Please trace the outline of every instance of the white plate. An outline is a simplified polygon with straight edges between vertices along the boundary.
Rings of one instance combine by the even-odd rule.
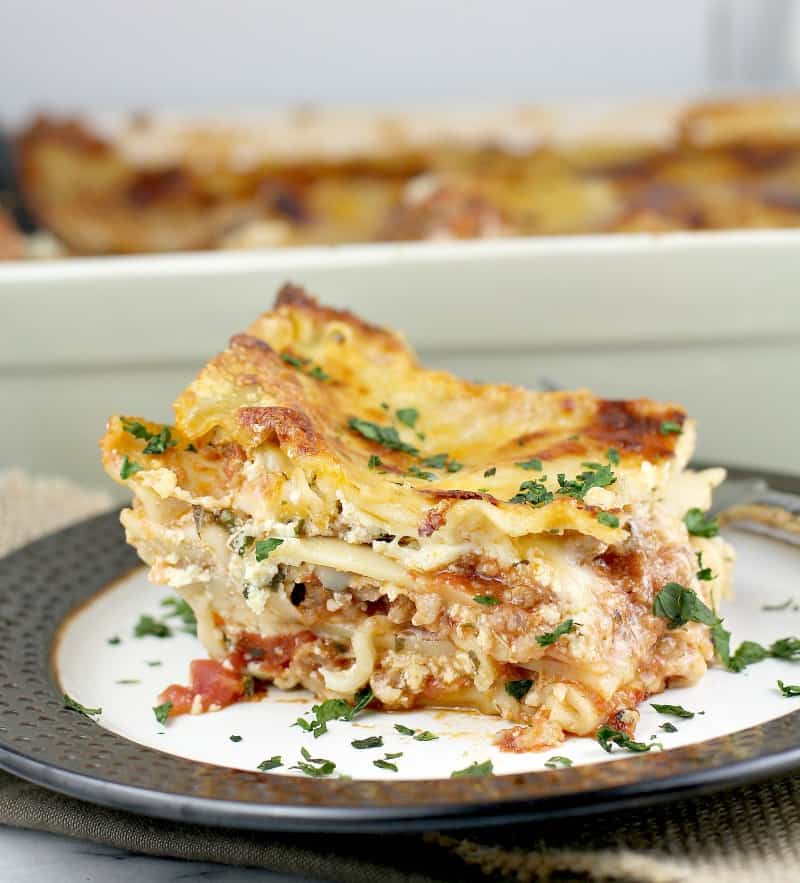
[[[558,748],[541,753],[507,754],[492,746],[492,736],[510,724],[494,718],[468,713],[428,711],[397,713],[365,712],[353,722],[330,722],[329,732],[318,739],[291,724],[314,704],[308,693],[271,688],[263,701],[234,705],[219,712],[171,719],[165,727],[158,724],[152,710],[159,692],[170,683],[186,683],[189,661],[206,655],[195,637],[179,632],[179,620],[173,638],[133,637],[134,624],[142,613],[161,619],[166,611],[160,602],[171,593],[148,583],[140,569],[85,604],[64,626],[54,659],[63,690],[86,706],[103,708],[98,725],[143,745],[184,758],[252,771],[264,760],[278,754],[284,765],[270,775],[299,774],[289,768],[301,759],[300,749],[336,762],[336,773],[358,779],[448,779],[451,772],[491,758],[496,775],[544,770],[544,764],[552,755],[565,755],[578,765],[621,760],[632,755],[617,749],[609,755],[591,738],[572,738]],[[775,682],[798,683],[800,671],[797,663],[768,659],[736,675],[714,666],[696,687],[672,689],[651,699],[656,703],[677,704],[701,713],[689,720],[660,715],[644,702],[636,739],[647,742],[655,735],[666,751],[739,731],[800,709],[800,699],[785,698]],[[733,632],[732,647],[746,639],[767,645],[776,639],[800,633],[800,589],[797,582],[800,548],[767,538],[729,530],[727,537],[738,551],[735,575],[736,597],[724,604],[725,625]],[[396,724],[437,733],[437,741],[419,742],[394,730]],[[372,765],[386,753],[402,752],[396,773]],[[355,750],[350,741],[380,735],[385,743],[381,749]],[[763,609],[791,598],[798,599],[780,612]],[[678,733],[667,733],[658,726],[668,720],[678,727]],[[120,636],[121,644],[108,644],[112,636]],[[238,743],[230,740],[231,734],[243,737]],[[117,683],[132,678],[136,684]]]

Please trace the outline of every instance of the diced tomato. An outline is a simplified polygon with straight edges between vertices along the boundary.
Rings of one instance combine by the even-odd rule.
[[[159,703],[172,702],[170,717],[191,712],[196,696],[201,697],[201,709],[206,710],[213,706],[225,707],[239,700],[246,693],[242,676],[224,666],[216,660],[203,659],[192,661],[190,665],[190,676],[191,686],[171,685],[164,690],[158,698]]]
[[[251,633],[243,633],[238,639],[234,650],[228,658],[235,670],[244,671],[249,663],[253,663],[265,674],[276,674],[289,665],[298,647],[305,643],[316,640],[314,634],[307,630],[292,634],[264,637]]]

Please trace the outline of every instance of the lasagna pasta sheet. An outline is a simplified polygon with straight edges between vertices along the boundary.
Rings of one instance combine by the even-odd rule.
[[[673,682],[691,683],[702,676],[713,654],[708,627],[693,621],[673,630],[653,610],[654,597],[668,583],[679,583],[716,609],[726,590],[731,554],[721,539],[690,537],[681,517],[691,508],[707,509],[722,470],[688,471],[696,427],[679,406],[646,400],[607,401],[587,391],[536,393],[512,386],[476,384],[422,368],[401,336],[321,305],[297,286],[286,285],[275,305],[206,366],[175,402],[176,424],[167,428],[136,417],[113,417],[101,445],[107,472],[132,489],[135,504],[122,515],[128,538],[151,567],[152,580],[173,586],[195,609],[201,638],[217,668],[193,668],[191,688],[172,688],[173,713],[207,710],[256,692],[269,681],[285,689],[301,683],[319,696],[352,701],[356,692],[370,688],[375,705],[389,710],[427,705],[473,708],[521,724],[503,737],[510,750],[550,746],[568,733],[588,734],[607,719],[632,726],[637,702]],[[714,579],[697,579],[699,553]]]

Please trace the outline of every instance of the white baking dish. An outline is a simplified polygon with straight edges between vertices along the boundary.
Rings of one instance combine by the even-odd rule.
[[[0,409],[7,427],[0,441],[0,466],[23,466],[40,473],[62,473],[96,484],[103,482],[95,448],[107,414],[121,412],[169,419],[169,403],[203,362],[272,303],[275,290],[287,279],[304,285],[330,304],[348,306],[369,319],[403,330],[428,363],[452,369],[474,379],[503,380],[534,386],[543,378],[563,386],[586,385],[609,397],[645,395],[682,402],[700,421],[700,456],[800,472],[800,296],[800,230],[518,239],[456,243],[423,243],[53,261],[0,265]]]

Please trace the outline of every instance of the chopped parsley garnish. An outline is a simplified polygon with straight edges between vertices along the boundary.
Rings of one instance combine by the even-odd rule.
[[[452,772],[450,778],[472,777],[481,777],[494,774],[492,760],[488,760],[481,763],[476,761],[466,768]]]
[[[301,717],[296,720],[294,725],[299,726],[304,732],[312,732],[316,739],[328,731],[327,724],[334,720],[350,721],[372,701],[373,697],[372,690],[368,687],[357,692],[354,697],[354,706],[341,699],[331,699],[312,707],[311,714],[314,716],[310,722]]]
[[[190,443],[191,444],[188,444],[185,450],[188,452],[192,452],[196,453],[197,449],[194,444]]]
[[[63,696],[63,706],[65,709],[77,712],[89,718],[100,715],[102,712],[102,708],[94,708],[86,707],[69,696],[68,694],[64,693]]]
[[[716,517],[706,517],[705,513],[699,508],[690,508],[684,516],[683,521],[690,535],[708,538],[713,538],[719,534],[719,526]]]
[[[491,477],[495,475],[497,470],[496,467],[491,467],[487,469],[483,472],[484,477]]]
[[[659,728],[666,732],[673,733],[678,732],[678,728],[673,724],[668,721],[659,725]]]
[[[450,460],[447,465],[447,472],[454,473],[459,471],[463,468],[464,464],[460,462],[454,460]]]
[[[768,649],[754,641],[743,641],[731,657],[728,663],[729,669],[735,672],[741,672],[745,667],[759,662],[767,658],[775,658],[787,660],[792,660],[800,656],[800,639],[789,637],[774,641]]]
[[[777,680],[777,686],[785,697],[795,697],[800,696],[800,685],[785,684],[782,680]]]
[[[174,617],[179,617],[182,621],[186,632],[197,635],[197,621],[194,613],[190,605],[183,599],[176,597],[169,597],[161,601],[162,606],[172,608],[171,612],[166,614],[167,618]]]
[[[710,581],[716,578],[709,567],[704,567],[702,560],[702,552],[698,551],[696,554],[698,569],[696,573],[696,578],[701,581]]]
[[[137,679],[133,679],[127,678],[129,679],[120,679],[115,681],[115,684],[124,685],[131,685],[140,684],[141,680]]]
[[[492,595],[483,594],[473,596],[473,601],[479,604],[486,606],[495,606],[500,604],[500,600]]]
[[[177,442],[171,438],[171,432],[169,428],[164,426],[158,434],[153,434],[143,449],[143,454],[163,454],[168,448],[176,446]]]
[[[285,350],[281,355],[281,359],[288,364],[301,370],[308,361],[307,359],[303,359]]]
[[[231,735],[230,734],[229,739],[231,742],[238,743],[242,741],[243,737],[240,735]]]
[[[310,364],[311,360],[307,358],[297,356],[287,350],[280,354],[282,360],[293,367],[301,371],[305,371],[306,366]],[[311,369],[306,372],[312,378],[322,381],[330,379],[329,375],[318,365],[314,365]]]
[[[529,691],[533,684],[533,679],[519,679],[521,680],[507,681],[505,684],[505,692],[518,701],[521,701]]]
[[[153,435],[141,422],[135,421],[122,417],[121,422],[124,430],[138,439],[149,440]]]
[[[147,441],[147,443],[143,449],[143,454],[163,454],[168,448],[176,446],[177,442],[172,439],[171,431],[168,426],[163,426],[158,433],[154,433],[149,430],[140,422],[122,418],[121,420],[124,430],[135,437]]]
[[[797,659],[800,654],[800,641],[795,637],[789,637],[777,640],[770,646],[770,655],[775,658],[790,660]]]
[[[257,768],[260,771],[265,772],[283,766],[282,757],[276,755],[260,763]],[[324,773],[320,773],[320,775],[324,775]]]
[[[142,467],[135,462],[130,460],[128,456],[124,455],[120,470],[120,477],[122,480],[126,480],[138,472],[142,471]]]
[[[650,751],[654,747],[664,748],[659,743],[651,742],[650,744],[634,741],[627,734],[608,725],[603,725],[596,731],[596,739],[604,750],[611,754],[613,743],[632,752],[638,753]]]
[[[693,590],[672,582],[665,585],[656,596],[653,605],[653,614],[666,619],[668,629],[675,629],[691,621],[710,626],[712,641],[717,654],[725,666],[730,666],[731,662],[729,645],[730,633],[722,626],[722,621],[697,595]]]
[[[516,466],[525,470],[542,471],[542,461],[537,458],[531,458],[530,460],[515,463]]]
[[[612,447],[607,450],[606,455],[608,460],[612,465],[617,466],[620,464],[620,456],[618,450]]]
[[[595,487],[604,488],[616,483],[616,476],[611,469],[611,465],[591,464],[583,464],[588,467],[586,471],[582,472],[573,480],[566,480],[565,473],[559,473],[557,477],[559,486],[557,493],[574,497],[579,500],[583,500],[588,492]]]
[[[439,737],[435,734],[430,731],[424,730],[417,733],[415,733],[413,737],[415,741],[424,742],[437,740]]]
[[[423,465],[431,468],[444,469],[446,466],[449,454],[445,453],[440,453],[423,459],[422,463]]]
[[[312,758],[306,748],[301,748],[301,754],[306,762],[299,762],[289,769],[297,769],[309,776],[314,777],[322,777],[330,775],[336,769],[336,764],[329,760],[322,758]],[[275,756],[266,763],[276,760],[280,763],[280,757]]]
[[[421,479],[421,480],[432,481],[437,479],[437,477],[434,473],[421,470],[415,463],[409,470],[409,475]]]
[[[603,511],[598,514],[597,518],[598,522],[611,528],[618,528],[620,523],[618,517],[611,513]]]
[[[415,456],[419,454],[419,449],[404,442],[400,438],[396,428],[392,426],[384,427],[362,419],[353,417],[348,420],[348,427],[365,438],[378,444],[388,449],[403,452]]]
[[[152,661],[147,661],[146,664],[150,667],[154,667],[161,666],[162,664],[161,660],[150,660]]]
[[[268,558],[271,553],[281,545],[283,544],[284,540],[279,538],[269,538],[264,540],[260,540],[255,543],[255,557],[257,562],[260,562]]]
[[[382,461],[379,456],[372,454],[368,461],[368,469],[373,470],[379,468],[383,465]]]
[[[651,706],[660,714],[675,716],[681,718],[690,719],[695,716],[695,712],[692,712],[679,705],[659,704],[651,703]]]
[[[669,582],[656,595],[653,606],[653,614],[667,620],[667,628],[675,629],[691,621],[697,622],[710,626],[717,625],[721,621],[714,613],[697,595],[693,590],[674,582]]]
[[[666,436],[672,434],[682,434],[683,429],[681,424],[673,421],[662,421],[659,428],[659,431],[662,436]]]
[[[419,416],[419,414],[417,410],[413,408],[405,408],[396,410],[396,416],[399,422],[408,427],[413,429]]]
[[[541,481],[528,480],[521,484],[518,493],[508,502],[515,503],[526,503],[537,506],[549,503],[553,500],[553,493],[549,491]]]
[[[167,624],[148,615],[144,614],[139,617],[134,629],[134,636],[138,638],[149,636],[160,638],[172,637],[172,630]]]
[[[560,767],[570,767],[574,764],[570,758],[563,756],[553,756],[545,762],[544,766],[551,769],[556,769]]]
[[[417,741],[424,742],[436,740],[440,737],[431,732],[426,730],[422,731],[416,731],[413,729],[399,724],[395,724],[394,727],[396,731],[402,735],[412,736]]]
[[[381,736],[373,736],[351,741],[351,747],[358,749],[370,749],[383,747],[383,740]]]
[[[172,702],[167,702],[152,708],[157,722],[162,725],[166,724],[173,706]]]
[[[398,767],[388,759],[379,759],[373,761],[373,765],[381,769],[385,769],[394,772],[398,772]]]
[[[536,637],[536,641],[540,646],[545,647],[552,645],[562,636],[570,633],[576,625],[581,625],[575,622],[570,618],[560,623],[553,631]]]
[[[108,639],[107,638],[107,643],[112,646],[119,645],[122,641],[119,635],[115,635]]]

